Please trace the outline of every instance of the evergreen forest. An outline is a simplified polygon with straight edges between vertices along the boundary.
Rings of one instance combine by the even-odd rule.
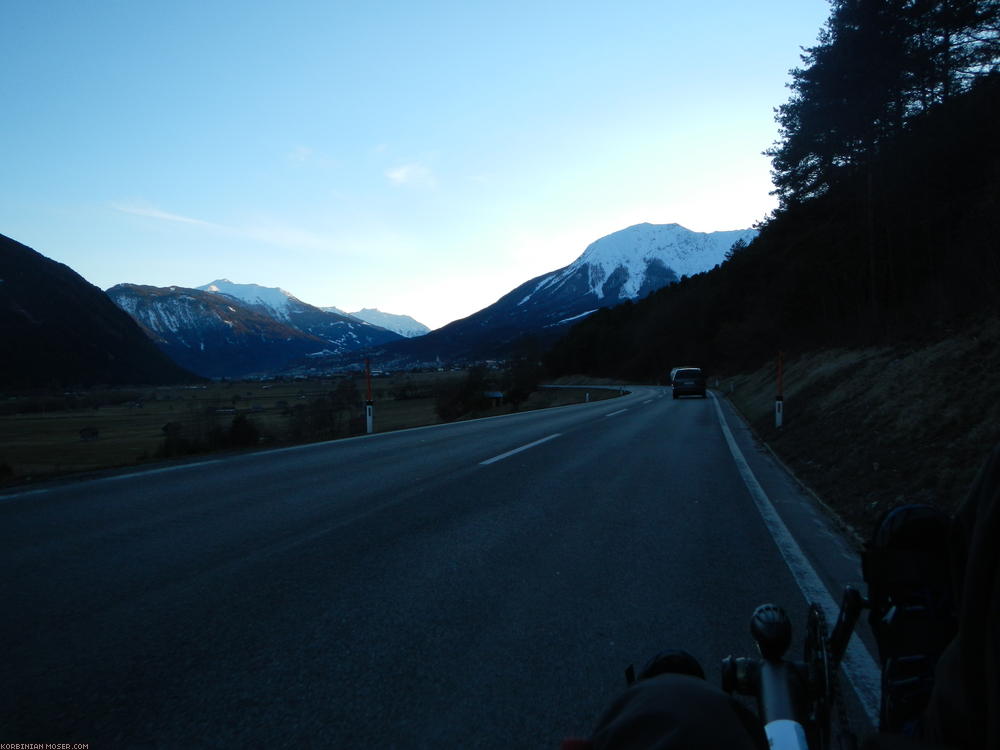
[[[759,235],[749,246],[734,246],[721,266],[666,287],[638,302],[598,311],[570,331],[547,355],[547,366],[554,375],[578,373],[635,380],[659,380],[676,364],[696,364],[718,373],[755,367],[781,351],[792,353],[831,347],[851,347],[935,340],[1000,314],[1000,0],[833,0],[829,17],[815,45],[803,50],[802,67],[791,70],[790,99],[775,110],[780,138],[768,150],[778,208],[758,225]]]

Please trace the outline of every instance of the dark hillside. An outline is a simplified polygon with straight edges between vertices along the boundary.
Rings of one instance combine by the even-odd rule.
[[[24,389],[103,384],[158,384],[196,381],[196,377],[178,366],[159,351],[133,320],[113,303],[102,290],[90,284],[67,266],[55,262],[10,238],[0,235],[0,362],[0,387]]]
[[[753,368],[780,350],[793,353],[837,346],[850,347],[930,341],[1000,313],[1000,144],[995,127],[1000,118],[1000,75],[983,76],[966,93],[954,97],[914,119],[902,134],[882,144],[871,160],[841,175],[825,192],[802,202],[789,202],[762,226],[757,240],[720,267],[661,290],[640,302],[598,312],[577,326],[549,352],[548,364],[554,375],[575,373],[655,381],[677,362],[697,362],[715,372]]]

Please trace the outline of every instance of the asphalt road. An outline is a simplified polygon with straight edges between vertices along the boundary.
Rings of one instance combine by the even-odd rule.
[[[119,747],[557,747],[562,737],[586,734],[603,708],[624,686],[623,669],[669,647],[684,647],[697,656],[714,682],[722,656],[752,652],[747,626],[753,607],[767,600],[784,605],[801,632],[806,601],[759,513],[719,425],[723,412],[756,475],[832,592],[857,577],[857,562],[785,474],[752,441],[734,414],[711,399],[670,399],[667,389],[637,388],[623,399],[347,440],[63,484],[0,498],[0,645],[0,742],[90,742],[90,748]]]

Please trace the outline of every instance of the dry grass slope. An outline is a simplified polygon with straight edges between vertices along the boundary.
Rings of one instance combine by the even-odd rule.
[[[951,512],[960,503],[991,448],[1000,440],[1000,320],[992,319],[974,328],[929,345],[911,349],[887,348],[824,351],[803,355],[785,363],[784,428],[774,428],[775,366],[727,379],[720,384],[766,442],[789,464],[799,477],[864,537],[880,514],[893,505],[908,502],[931,503]]]

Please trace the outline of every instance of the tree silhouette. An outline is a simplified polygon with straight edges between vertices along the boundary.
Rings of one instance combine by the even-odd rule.
[[[897,136],[914,119],[958,93],[968,90],[976,78],[1000,69],[1000,0],[831,0],[832,10],[815,46],[806,48],[802,56],[804,67],[792,69],[791,98],[776,110],[780,140],[764,153],[772,158],[772,178],[782,208],[822,195],[838,180],[849,179],[873,160],[881,144]]]
[[[740,238],[734,242],[732,246],[727,250],[724,256],[724,261],[730,261],[738,254],[747,248],[748,244],[744,239]]]

